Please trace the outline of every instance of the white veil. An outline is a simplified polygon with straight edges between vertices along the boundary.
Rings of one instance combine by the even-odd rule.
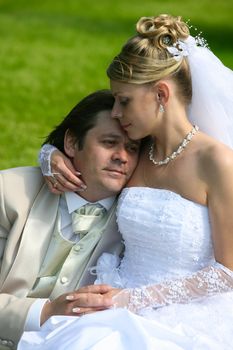
[[[202,131],[224,143],[233,149],[233,71],[223,65],[221,61],[206,47],[196,45],[194,38],[190,36],[185,42],[190,69],[191,70],[193,94],[192,102],[189,108],[188,114],[191,122],[198,125]]]

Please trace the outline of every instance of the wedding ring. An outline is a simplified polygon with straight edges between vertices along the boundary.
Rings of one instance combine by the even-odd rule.
[[[53,188],[55,188],[56,190],[58,183],[58,182],[56,178],[54,172],[51,176],[51,181]]]

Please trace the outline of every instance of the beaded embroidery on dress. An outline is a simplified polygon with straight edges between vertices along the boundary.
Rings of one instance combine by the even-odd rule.
[[[211,242],[208,212],[207,208],[183,198],[177,194],[170,191],[136,187],[124,189],[119,201],[117,214],[119,229],[123,236],[125,243],[125,252],[123,260],[121,264],[120,273],[127,281],[125,281],[125,287],[131,287],[154,283],[159,283],[165,279],[174,279],[204,267],[214,260]]]

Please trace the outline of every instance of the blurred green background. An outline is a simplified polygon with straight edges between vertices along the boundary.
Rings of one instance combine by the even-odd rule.
[[[97,1],[91,0],[0,0],[0,134],[0,169],[23,165],[37,165],[37,154],[43,139],[58,122],[64,117],[80,98],[93,91],[100,88],[108,88],[109,84],[105,72],[107,65],[128,37],[134,34],[135,23],[139,17],[163,13],[169,13],[175,15],[182,15],[184,19],[188,20],[201,31],[208,42],[210,47],[228,67],[233,68],[233,0],[185,0],[180,1],[170,0],[101,0]]]

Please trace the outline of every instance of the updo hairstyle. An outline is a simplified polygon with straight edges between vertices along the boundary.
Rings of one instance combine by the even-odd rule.
[[[166,48],[169,46],[177,45],[177,41],[187,39],[189,35],[189,29],[186,23],[182,21],[181,17],[175,17],[166,14],[162,14],[157,17],[144,17],[140,18],[136,25],[137,35],[129,39],[123,47],[119,55],[114,58],[107,70],[107,74],[110,79],[122,82],[136,84],[142,84],[156,82],[164,78],[171,77],[177,83],[178,95],[185,104],[190,104],[192,96],[192,90],[190,73],[187,58],[183,56],[178,62]]]

